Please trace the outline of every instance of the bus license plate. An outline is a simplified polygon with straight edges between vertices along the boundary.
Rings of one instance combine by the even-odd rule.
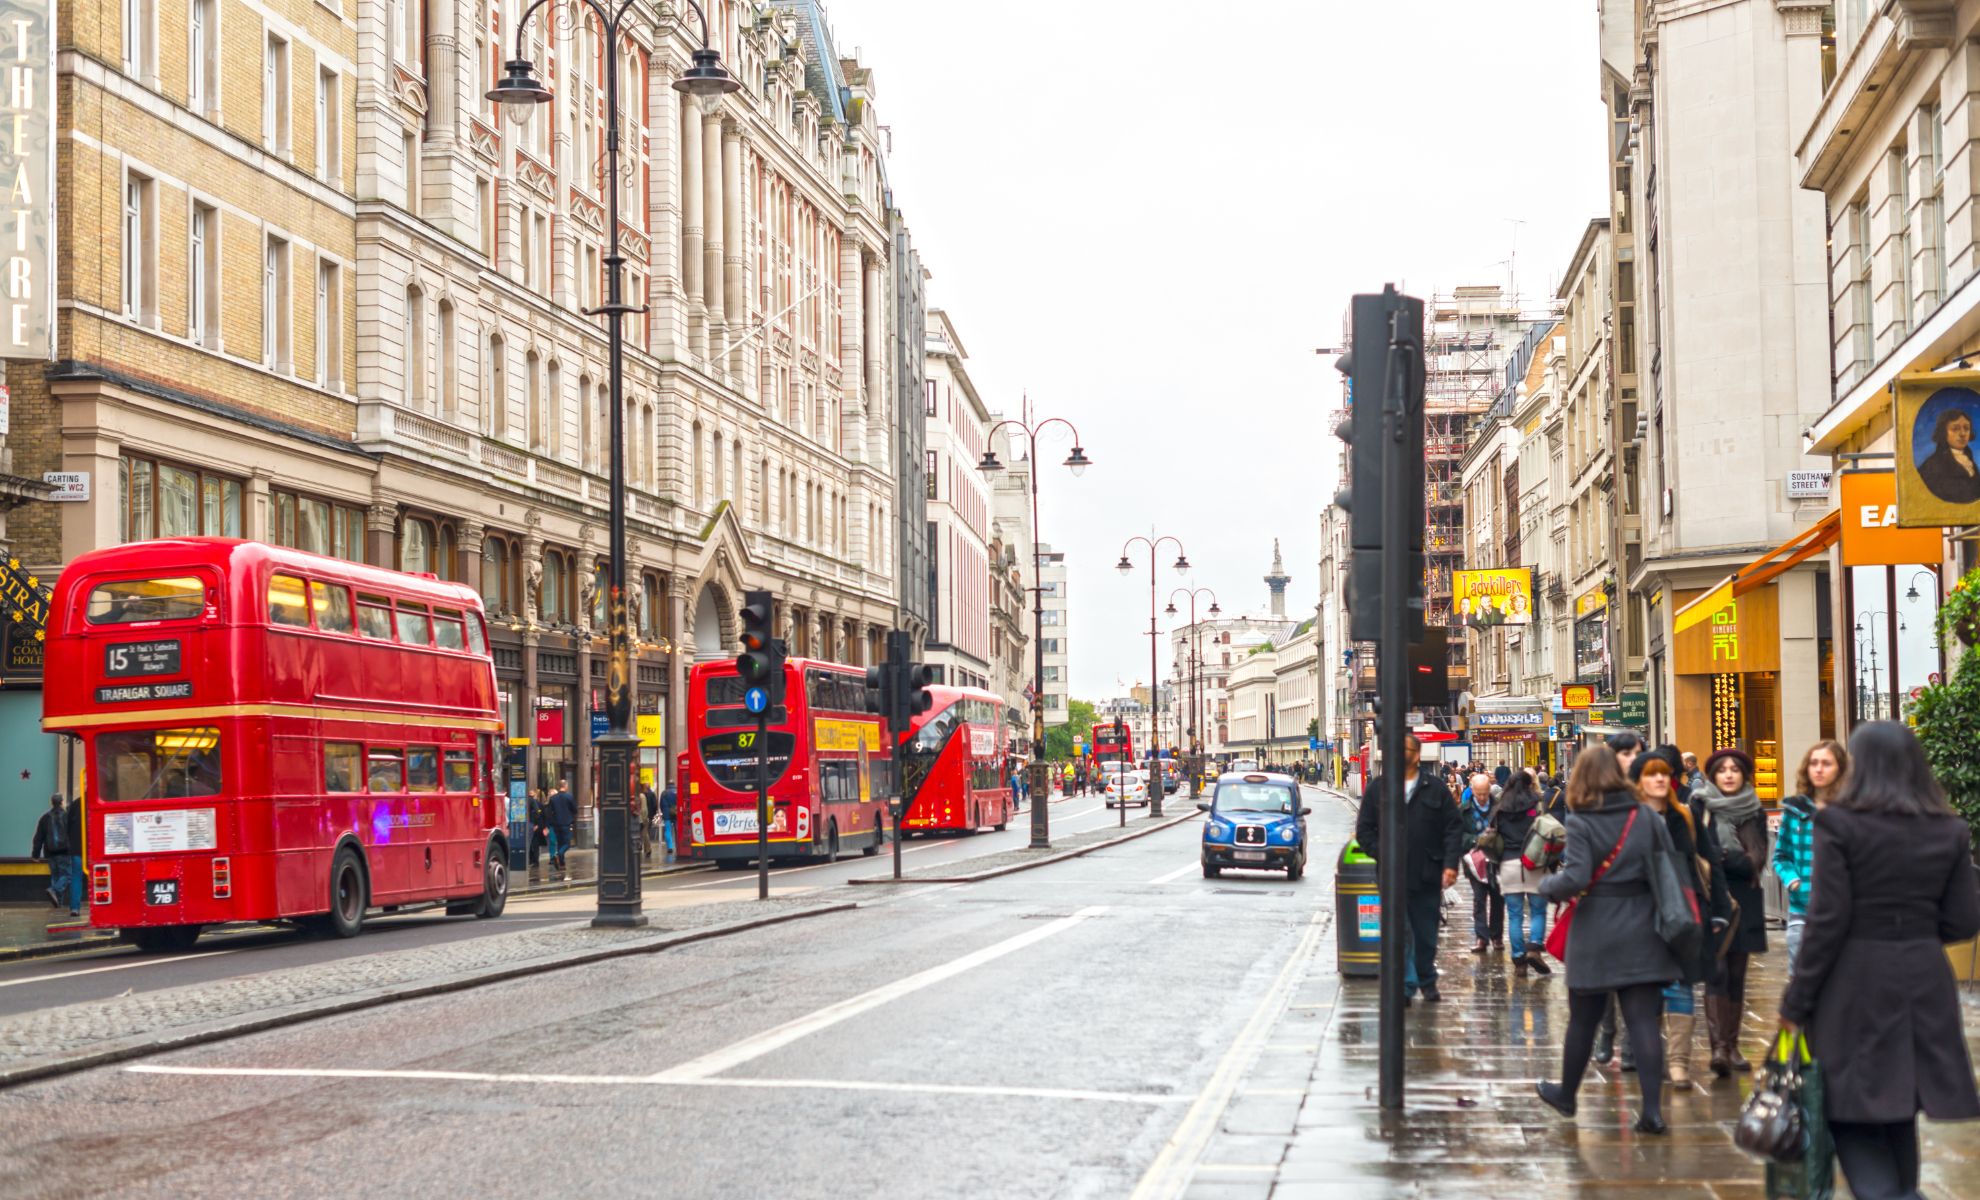
[[[146,884],[146,901],[148,905],[176,905],[179,900],[179,881],[174,878],[164,880],[149,880]]]
[[[1239,861],[1265,861],[1267,857],[1266,853],[1262,851],[1254,851],[1240,850],[1234,852],[1234,858]]]

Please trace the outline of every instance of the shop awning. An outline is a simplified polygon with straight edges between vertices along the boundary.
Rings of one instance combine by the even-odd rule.
[[[1763,586],[1808,559],[1825,552],[1838,540],[1841,526],[1841,511],[1831,511],[1814,525],[1730,575],[1703,594],[1692,600],[1674,614],[1674,633],[1680,633],[1704,622],[1729,600]]]

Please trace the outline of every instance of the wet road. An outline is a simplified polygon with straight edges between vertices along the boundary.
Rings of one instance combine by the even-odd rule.
[[[372,913],[361,936],[351,940],[325,939],[291,929],[261,926],[208,933],[186,954],[144,955],[120,946],[56,957],[0,964],[0,1016],[123,994],[128,989],[141,992],[391,950],[431,945],[586,918],[595,910],[595,892],[587,886],[573,891],[515,897],[498,921],[446,916],[437,906],[391,915]],[[753,897],[758,886],[754,870],[721,873],[708,868],[645,880],[644,897],[649,914],[673,907]],[[1004,832],[930,839],[912,837],[903,848],[904,870],[958,861],[1028,845],[1029,809]],[[878,857],[853,856],[832,864],[800,862],[771,869],[772,895],[795,895],[891,871],[891,846]],[[1051,807],[1054,837],[1116,824],[1119,811],[1105,809],[1098,797],[1082,796],[1055,801]],[[1169,811],[1190,805],[1186,795],[1169,797]],[[1144,818],[1145,810],[1130,810],[1128,822]]]
[[[15,1196],[146,1195],[414,1194],[839,1197],[1127,1196],[1181,1132],[1204,1126],[1201,1100],[1238,1070],[1246,1032],[1286,999],[1287,965],[1311,949],[1330,895],[1323,880],[1247,874],[1201,879],[1194,821],[1089,856],[977,884],[884,889],[861,910],[294,1027],[0,1093],[0,1164]],[[1323,846],[1346,821],[1345,809],[1318,807],[1313,821]]]

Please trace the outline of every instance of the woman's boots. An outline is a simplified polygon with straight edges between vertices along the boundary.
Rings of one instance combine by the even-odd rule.
[[[1670,1080],[1677,1087],[1688,1087],[1690,1082],[1690,1064],[1696,1019],[1695,1014],[1680,1014],[1667,1012],[1664,1016],[1665,1059]]]
[[[1711,1045],[1711,1069],[1716,1076],[1723,1078],[1734,1072],[1751,1072],[1751,1064],[1739,1054],[1738,1043],[1743,1005],[1731,997],[1707,993],[1706,1000],[1709,1038]]]

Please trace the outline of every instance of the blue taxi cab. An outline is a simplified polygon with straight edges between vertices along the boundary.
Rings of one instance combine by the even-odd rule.
[[[1226,773],[1217,779],[1211,800],[1196,805],[1207,814],[1202,833],[1202,871],[1205,878],[1216,878],[1227,868],[1284,871],[1290,881],[1302,878],[1308,856],[1306,817],[1312,810],[1302,805],[1298,784],[1290,775],[1253,771]]]

